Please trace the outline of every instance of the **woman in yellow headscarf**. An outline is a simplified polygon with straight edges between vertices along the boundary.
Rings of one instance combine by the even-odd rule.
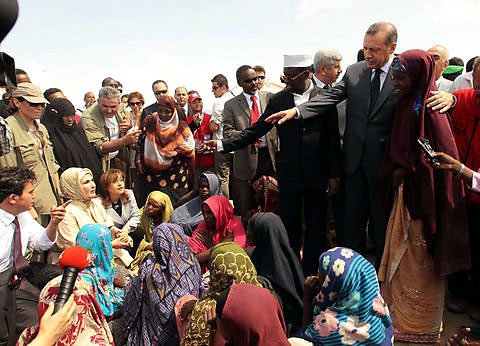
[[[153,252],[152,241],[153,243],[153,230],[162,223],[170,221],[170,216],[173,211],[173,207],[168,195],[159,191],[153,191],[148,195],[146,205],[140,209],[141,220],[140,218],[140,226],[144,232],[144,237],[139,246],[134,260],[130,266],[130,271],[136,274],[141,265],[148,254]]]

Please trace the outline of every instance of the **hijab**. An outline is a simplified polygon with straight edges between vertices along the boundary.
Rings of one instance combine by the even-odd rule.
[[[125,289],[124,317],[128,334],[128,344],[135,345],[149,345],[158,344],[162,345],[179,344],[179,338],[176,325],[175,304],[182,296],[192,295],[198,298],[200,294],[201,274],[200,267],[189,247],[181,227],[173,224],[163,223],[155,229],[153,236],[153,250],[155,257],[148,256],[140,268],[139,273]]]
[[[325,279],[319,293],[314,299],[314,321],[300,331],[299,336],[316,344],[326,345],[355,344],[382,345],[393,345],[393,334],[392,323],[387,306],[380,294],[379,286],[375,270],[372,264],[359,254],[349,248],[337,247],[324,252],[319,259],[319,270]]]
[[[250,219],[248,227],[253,234],[255,246],[251,259],[257,270],[257,274],[267,278],[272,284],[275,291],[280,297],[283,304],[284,314],[287,323],[291,323],[295,331],[300,327],[301,323],[303,308],[303,288],[305,280],[301,266],[297,257],[290,246],[287,232],[279,216],[273,213],[257,213]]]
[[[88,205],[91,203],[91,199],[85,193],[81,187],[82,181],[85,177],[89,175],[93,178],[93,175],[90,169],[86,168],[80,168],[75,167],[67,169],[61,176],[60,181],[61,188],[64,198],[73,200],[74,201],[78,201]]]
[[[88,250],[90,259],[90,266],[83,270],[79,275],[87,281],[92,287],[98,303],[104,315],[108,317],[118,310],[122,308],[124,296],[124,290],[113,286],[114,273],[113,256],[113,250],[111,244],[111,232],[106,226],[98,224],[89,224],[82,227],[77,235],[76,242],[76,246],[81,246]]]
[[[420,50],[407,50],[392,61],[392,70],[407,73],[411,83],[411,91],[409,95],[399,99],[391,133],[390,146],[384,161],[381,174],[386,182],[390,182],[395,168],[405,168],[409,174],[404,180],[404,198],[405,204],[412,218],[422,220],[425,236],[439,274],[446,275],[456,271],[468,269],[470,265],[469,257],[465,249],[469,248],[463,185],[461,181],[455,179],[450,171],[434,170],[427,162],[416,139],[427,138],[434,150],[446,153],[455,158],[459,158],[448,115],[430,109],[426,105],[430,93],[437,90],[435,82],[435,65],[433,57],[427,52]],[[389,204],[394,199],[390,195]]]
[[[96,182],[103,172],[101,163],[95,150],[89,142],[82,128],[75,121],[71,127],[64,125],[63,117],[69,115],[75,115],[75,110],[73,104],[68,100],[64,98],[56,98],[51,101],[44,110],[41,121],[46,127],[49,133],[55,156],[60,166],[60,174],[67,169],[71,167],[87,167],[93,172],[93,176]]]
[[[196,228],[203,220],[203,216],[201,210],[201,206],[204,200],[199,196],[198,196],[180,206],[174,210],[171,216],[171,222],[179,225],[183,227],[185,234],[191,235]],[[200,178],[200,181],[205,178],[208,181],[210,194],[209,196],[218,195],[222,195],[220,188],[220,181],[217,175],[213,173],[203,173]]]
[[[228,342],[234,345],[286,345],[290,345],[287,339],[284,318],[277,300],[267,289],[254,285],[242,283],[234,283],[231,287],[221,315],[222,328],[228,330],[229,336]]]
[[[144,132],[143,153],[143,162],[148,171],[152,173],[164,171],[171,167],[176,155],[182,155],[187,157],[192,168],[195,158],[195,144],[193,136],[186,122],[179,120],[175,105],[174,99],[169,96],[161,96],[157,103],[159,108],[166,108],[172,111],[172,117],[167,121],[162,121],[156,112],[146,117],[142,122],[141,126]]]

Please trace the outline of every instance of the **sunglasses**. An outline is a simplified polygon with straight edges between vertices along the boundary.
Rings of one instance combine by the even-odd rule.
[[[257,76],[258,79],[263,80],[267,77],[264,76]]]
[[[34,103],[30,102],[25,99],[22,98],[18,100],[21,102],[27,102],[30,106],[30,107],[34,108],[39,106],[43,108],[47,105],[44,103]]]
[[[219,86],[212,86],[212,90],[216,90],[220,88]]]
[[[307,72],[308,72],[308,70],[304,70],[295,76],[292,77],[287,75],[282,75],[281,74],[280,79],[283,83],[283,81],[292,81],[296,79]]]
[[[258,81],[258,77],[254,77],[254,78],[244,80],[244,82],[249,84],[253,82]]]
[[[168,92],[168,90],[156,90],[158,91],[154,91],[155,96],[156,95],[167,94]]]
[[[138,106],[143,105],[143,102],[139,101],[141,102],[129,102],[129,105],[132,106]]]

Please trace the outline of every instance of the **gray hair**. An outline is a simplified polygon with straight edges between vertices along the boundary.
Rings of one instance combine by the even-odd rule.
[[[342,57],[341,53],[337,50],[333,48],[328,47],[324,47],[319,50],[315,53],[313,65],[314,69],[314,72],[318,72],[321,66],[325,66],[328,70],[336,61],[341,61]]]
[[[108,99],[116,99],[120,100],[121,96],[120,92],[116,89],[112,87],[108,86],[104,87],[103,87],[100,89],[98,98],[102,98],[101,97]]]
[[[476,58],[474,62],[472,71],[475,72],[476,70],[480,65],[480,56]]]
[[[397,30],[395,26],[392,24],[388,22],[378,22],[369,26],[369,27],[366,32],[367,35],[374,35],[379,32],[382,31],[387,33],[385,43],[386,46],[389,46],[397,42],[398,36]]]

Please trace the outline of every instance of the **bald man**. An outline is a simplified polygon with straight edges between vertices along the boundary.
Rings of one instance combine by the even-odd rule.
[[[449,53],[447,49],[443,46],[439,45],[435,45],[426,52],[430,53],[432,55],[435,61],[435,77],[437,88],[442,91],[449,92],[453,82],[444,78],[442,75],[445,70],[449,64]]]

